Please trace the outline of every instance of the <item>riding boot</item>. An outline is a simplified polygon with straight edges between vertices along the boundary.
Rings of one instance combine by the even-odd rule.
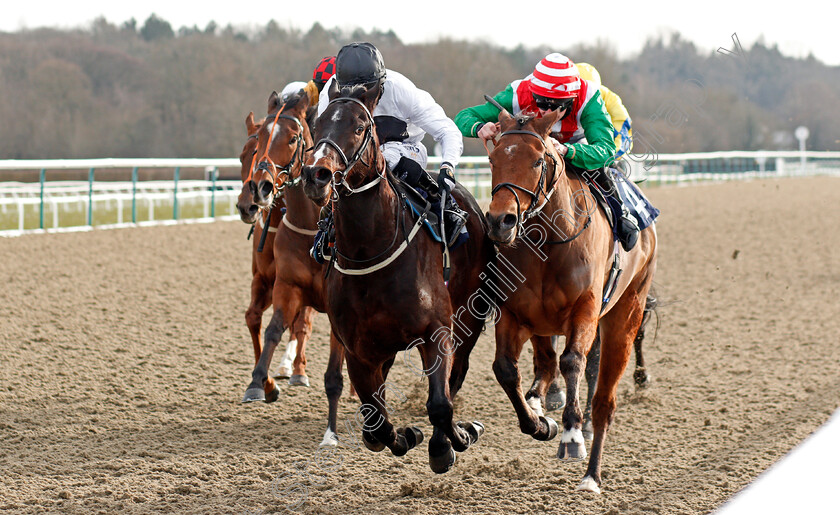
[[[621,217],[617,224],[617,230],[620,241],[625,251],[630,251],[636,244],[638,240],[640,231],[636,219],[630,213],[617,191],[614,180],[608,169],[605,168],[597,171],[594,177],[595,182],[608,194],[617,200],[621,208]]]

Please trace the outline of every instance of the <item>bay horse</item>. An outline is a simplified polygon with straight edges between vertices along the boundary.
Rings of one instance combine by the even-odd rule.
[[[311,333],[311,317],[315,310],[325,312],[323,267],[310,257],[309,250],[312,245],[320,209],[304,195],[300,180],[300,173],[306,151],[313,145],[309,127],[314,117],[314,108],[310,107],[315,93],[305,90],[299,95],[292,96],[284,105],[275,91],[269,96],[267,116],[254,132],[255,149],[237,203],[241,218],[247,222],[276,203],[282,191],[287,209],[274,235],[272,251],[274,256],[274,281],[270,298],[275,308],[265,333],[265,348],[258,358],[242,402],[275,402],[280,392],[268,372],[273,354],[286,328],[290,327],[296,332],[297,350],[290,383],[307,385],[305,347]],[[338,402],[343,388],[342,370],[344,350],[331,334],[330,354],[324,378],[329,407],[328,424],[322,445],[336,445],[336,422]]]
[[[255,365],[258,361],[262,350],[261,332],[262,316],[266,309],[272,305],[272,294],[275,277],[275,268],[273,244],[274,238],[284,214],[285,206],[282,196],[277,196],[269,210],[260,210],[254,203],[239,212],[244,223],[252,224],[252,274],[250,303],[245,314],[246,322],[253,345]],[[297,345],[296,334],[310,334],[315,311],[306,307],[307,311],[298,321],[298,325],[290,331],[289,343],[281,364],[275,377],[289,379],[292,375],[292,361],[297,354]],[[250,174],[257,151],[257,133],[264,121],[256,122],[252,111],[245,119],[247,139],[239,158],[241,163],[241,176],[244,188]],[[272,392],[277,387],[271,379],[266,387],[268,392]]]
[[[601,351],[597,382],[592,401],[593,440],[589,464],[578,490],[600,492],[602,451],[608,427],[615,412],[617,386],[626,366],[642,321],[646,299],[656,267],[656,234],[654,224],[642,231],[637,245],[629,252],[619,251],[622,270],[608,304],[602,307],[604,287],[610,275],[615,250],[611,228],[604,212],[596,208],[581,179],[568,173],[549,138],[552,125],[560,118],[556,110],[540,118],[514,117],[503,109],[499,117],[501,133],[490,155],[492,182],[492,199],[486,216],[490,238],[500,246],[500,255],[509,260],[524,277],[522,284],[510,294],[501,308],[500,319],[495,328],[497,348],[492,370],[513,404],[523,433],[540,438],[539,398],[544,396],[558,368],[565,379],[567,399],[562,418],[563,431],[557,457],[563,460],[584,459],[586,455],[577,385],[586,366],[586,357],[598,333],[601,338]],[[521,391],[518,361],[524,342],[538,334],[539,349],[535,347],[535,385],[528,400]],[[547,336],[565,334],[565,347],[558,358]]]
[[[389,421],[385,398],[387,375],[398,353],[405,354],[417,347],[422,360],[422,374],[429,377],[427,412],[434,429],[429,445],[429,465],[436,474],[449,471],[456,459],[455,451],[464,452],[485,430],[480,422],[454,422],[452,401],[462,384],[468,369],[468,357],[484,325],[488,302],[476,300],[486,265],[493,256],[493,247],[486,235],[486,224],[477,204],[468,191],[459,185],[452,191],[461,207],[469,213],[467,225],[469,240],[451,252],[451,281],[444,283],[441,246],[421,227],[428,211],[414,217],[405,205],[405,186],[389,172],[378,144],[372,112],[379,99],[381,88],[350,87],[339,90],[336,85],[329,91],[330,103],[320,115],[314,133],[316,145],[303,170],[304,192],[320,206],[331,200],[335,232],[334,251],[326,284],[327,310],[334,334],[346,350],[348,374],[363,405],[360,412],[365,421],[362,430],[364,444],[374,452],[388,447],[395,456],[403,455],[422,441],[423,433],[416,427],[395,428]]]

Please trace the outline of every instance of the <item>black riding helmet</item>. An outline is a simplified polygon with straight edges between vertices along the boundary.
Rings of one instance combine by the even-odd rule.
[[[336,58],[336,71],[335,78],[339,86],[351,86],[361,84],[367,84],[384,80],[386,72],[382,56],[378,49],[370,43],[364,42],[362,43],[351,43],[341,48]]]

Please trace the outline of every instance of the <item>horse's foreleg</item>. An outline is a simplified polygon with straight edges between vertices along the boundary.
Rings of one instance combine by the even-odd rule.
[[[305,348],[311,335],[313,320],[316,312],[313,308],[306,306],[302,306],[299,311],[294,325],[293,330],[296,341],[296,354],[293,363],[293,372],[289,380],[289,385],[304,386],[309,386],[309,380],[305,371],[307,361],[305,354]]]
[[[343,388],[343,377],[342,372],[345,350],[343,346],[338,341],[333,332],[330,333],[330,353],[326,371],[324,375],[324,379],[325,389],[328,400],[328,427],[326,431],[321,445],[327,445],[332,446],[337,445],[336,426],[338,404]]]
[[[258,273],[253,276],[251,284],[251,299],[250,304],[245,314],[246,321],[252,341],[254,353],[255,365],[258,361],[262,350],[262,346],[260,333],[263,313],[271,304],[271,285],[266,284],[264,277]]]
[[[520,428],[522,432],[539,440],[549,440],[557,434],[558,428],[556,422],[549,418],[536,414],[526,400],[521,389],[521,378],[518,367],[518,360],[523,346],[529,335],[512,322],[513,318],[510,314],[503,310],[502,318],[496,326],[496,351],[493,370],[498,381],[510,399],[519,420]]]
[[[384,383],[381,366],[363,362],[348,353],[345,353],[349,375],[352,383],[356,386],[356,391],[362,404],[357,413],[363,422],[362,439],[366,447],[375,452],[381,451],[386,445],[395,456],[401,456],[423,441],[422,431],[415,427],[402,428],[397,431],[388,420]]]
[[[552,346],[550,337],[533,335],[531,339],[534,352],[534,370],[535,376],[534,381],[525,396],[527,402],[538,416],[544,415],[543,407],[549,387],[553,380],[557,370],[557,358],[556,353]]]
[[[586,457],[586,449],[582,431],[582,414],[579,404],[579,381],[584,372],[586,365],[586,357],[596,336],[598,324],[598,308],[593,296],[592,301],[585,301],[572,315],[572,331],[567,338],[565,348],[559,359],[559,368],[565,380],[567,398],[563,413],[563,432],[557,455],[560,460],[578,460]]]
[[[608,427],[612,420],[616,406],[616,393],[619,382],[628,362],[632,348],[632,340],[638,329],[642,318],[642,307],[637,298],[637,293],[630,288],[601,322],[601,353],[597,384],[592,405],[592,418],[594,430],[594,437],[591,449],[591,454],[586,474],[578,489],[596,492],[600,492],[601,475],[600,464],[603,447]]]
[[[429,379],[429,393],[426,405],[430,421],[437,430],[430,441],[429,448],[430,466],[435,473],[443,473],[449,470],[454,463],[454,451],[463,452],[479,438],[484,431],[484,426],[478,422],[460,422],[456,425],[453,418],[453,407],[449,385],[449,379],[452,372],[453,355],[457,350],[456,343],[450,339],[448,331],[440,331],[440,326],[432,333],[439,337],[428,339],[419,348],[423,361],[425,374]]]
[[[243,404],[257,401],[272,402],[276,400],[279,395],[279,389],[269,376],[268,371],[272,357],[285,329],[284,324],[284,317],[282,311],[276,307],[265,333],[265,346],[255,367],[252,374],[252,381],[248,387],[242,400]]]
[[[587,384],[587,396],[582,432],[585,440],[592,441],[594,435],[591,416],[592,400],[596,386],[600,359],[600,337],[596,332],[596,337],[587,356],[585,372],[585,377]]]

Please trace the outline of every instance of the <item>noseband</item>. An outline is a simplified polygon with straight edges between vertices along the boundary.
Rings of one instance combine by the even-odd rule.
[[[504,188],[511,192],[514,196],[517,206],[517,224],[521,230],[524,230],[524,223],[535,216],[543,209],[550,199],[554,192],[554,188],[557,182],[556,169],[557,171],[557,162],[554,156],[549,152],[545,145],[543,138],[533,131],[520,129],[503,132],[499,137],[499,142],[505,135],[520,134],[532,136],[539,140],[544,150],[541,167],[541,174],[536,188],[532,191],[513,183],[505,182],[496,185],[491,192],[491,199],[500,190]],[[531,198],[531,202],[527,210],[523,214],[521,211],[521,204],[517,190],[528,194]],[[547,160],[551,160],[553,164],[553,181],[546,187],[547,164]],[[541,195],[545,200],[537,206]]]
[[[293,116],[282,114],[282,109],[274,116],[273,125],[276,126],[278,119],[285,119],[294,121],[301,132],[297,136],[297,145],[288,164],[284,166],[277,165],[270,159],[269,154],[273,140],[274,133],[273,128],[270,133],[268,142],[262,159],[254,166],[257,156],[257,151],[255,148],[248,178],[245,179],[244,183],[248,183],[252,179],[255,172],[265,171],[271,177],[273,186],[273,193],[276,194],[283,191],[286,187],[296,185],[301,179],[300,175],[292,181],[287,180],[282,185],[278,185],[278,181],[281,175],[291,176],[291,170],[297,162],[302,161],[303,147],[301,143],[304,137],[304,129],[299,119]],[[255,134],[248,137],[258,139],[258,135]]]
[[[359,162],[369,168],[372,166],[362,159],[365,152],[373,140],[373,132],[374,122],[373,117],[370,111],[364,103],[357,99],[349,97],[340,97],[334,99],[329,102],[328,106],[335,103],[346,102],[352,102],[361,106],[368,120],[363,141],[359,148],[354,152],[352,158],[349,159],[341,147],[333,140],[327,137],[321,138],[314,147],[313,150],[317,149],[323,145],[326,145],[336,150],[341,159],[344,169],[333,172],[332,183],[333,181],[333,194],[338,196],[339,192],[338,186],[341,186],[349,195],[362,192],[374,187],[385,177],[385,170],[378,171],[378,175],[376,179],[358,188],[353,188],[347,183],[346,178],[351,169]]]

